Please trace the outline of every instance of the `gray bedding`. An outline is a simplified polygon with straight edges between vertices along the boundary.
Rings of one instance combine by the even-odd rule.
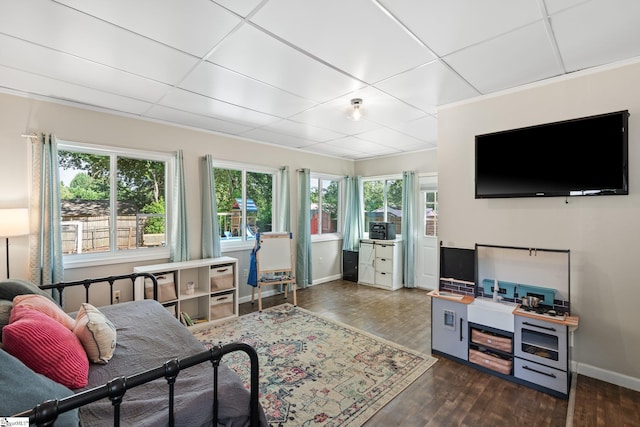
[[[90,364],[89,385],[75,392],[105,384],[114,377],[131,375],[160,366],[168,360],[193,355],[203,351],[204,347],[188,330],[163,307],[154,300],[145,300],[102,307],[98,309],[113,322],[117,330],[117,346],[112,359],[105,365]],[[175,387],[175,400],[176,426],[212,426],[213,370],[211,363],[203,363],[179,372]],[[122,426],[168,426],[168,386],[166,380],[161,379],[126,391],[121,409]],[[218,387],[219,407],[219,426],[249,426],[249,392],[235,373],[221,363],[219,370]],[[107,398],[80,408],[81,426],[113,426],[113,406]],[[261,408],[261,425],[268,425]]]

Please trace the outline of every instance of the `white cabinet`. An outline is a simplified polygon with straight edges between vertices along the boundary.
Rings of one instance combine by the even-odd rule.
[[[402,270],[403,266],[402,257],[402,248],[400,240],[361,240],[359,255],[359,269],[358,283],[363,284],[370,285],[390,290],[395,290],[402,287]]]
[[[183,312],[196,323],[224,319],[238,315],[238,259],[229,257],[220,257],[196,260],[141,266],[133,268],[135,273],[150,273],[158,278],[158,286],[164,289],[158,289],[158,299],[170,312],[184,323]],[[136,299],[153,298],[149,288],[151,280],[142,278],[137,278],[135,286]]]

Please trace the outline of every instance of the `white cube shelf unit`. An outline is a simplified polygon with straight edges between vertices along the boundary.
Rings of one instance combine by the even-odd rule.
[[[181,313],[186,313],[195,323],[220,320],[238,316],[238,259],[230,257],[213,258],[139,266],[134,268],[134,273],[150,273],[158,278],[158,299],[174,316],[183,321]],[[136,280],[135,289],[136,299],[153,298],[152,291],[149,287],[152,281],[141,277]]]

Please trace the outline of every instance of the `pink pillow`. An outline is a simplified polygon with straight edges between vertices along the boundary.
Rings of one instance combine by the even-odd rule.
[[[87,386],[88,378],[89,362],[83,346],[75,334],[57,321],[38,311],[24,306],[18,306],[13,308],[10,318],[10,323],[2,329],[4,349],[34,371],[72,389]]]
[[[26,294],[14,297],[13,302],[14,308],[17,306],[24,306],[38,311],[52,318],[72,331],[75,321],[72,317],[67,314],[54,302],[42,295],[32,294]]]

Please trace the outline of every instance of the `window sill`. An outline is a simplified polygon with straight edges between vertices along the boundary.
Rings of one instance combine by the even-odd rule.
[[[63,265],[64,269],[70,269],[90,267],[105,265],[121,264],[164,259],[168,259],[170,255],[169,248],[159,248],[155,249],[133,250],[122,250],[115,254],[109,253],[100,253],[73,255],[63,256]]]

